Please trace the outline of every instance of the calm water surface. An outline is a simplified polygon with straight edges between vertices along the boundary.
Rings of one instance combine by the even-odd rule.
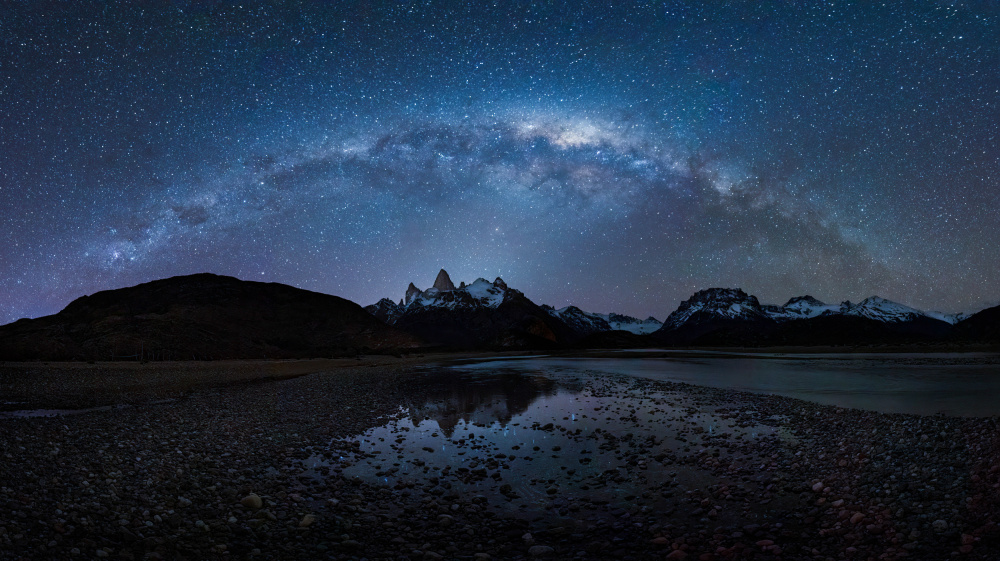
[[[676,506],[675,495],[706,485],[706,474],[676,461],[678,457],[709,450],[726,450],[727,455],[740,454],[727,448],[744,443],[750,446],[762,438],[794,439],[779,427],[739,422],[715,406],[703,404],[699,407],[683,392],[660,390],[634,378],[548,365],[534,370],[528,361],[517,363],[517,368],[496,364],[488,368],[430,368],[413,373],[422,380],[393,419],[352,438],[355,449],[339,446],[317,451],[302,466],[315,477],[326,477],[333,469],[347,477],[439,497],[482,495],[502,511],[528,517],[566,517],[577,510],[607,506],[612,509],[629,506],[640,495],[660,512],[671,512]]]
[[[936,414],[971,416],[1000,416],[1000,355],[980,353],[771,355],[742,356],[705,353],[693,354],[677,353],[676,358],[521,358],[462,365],[462,370],[485,371],[501,369],[517,372],[544,372],[555,379],[604,373],[787,396],[823,404],[893,413]]]
[[[765,461],[752,456],[761,442],[797,447],[797,440],[777,416],[755,410],[749,422],[738,419],[756,405],[738,398],[714,400],[709,393],[648,384],[650,379],[789,396],[823,404],[888,412],[963,415],[1000,415],[1000,373],[997,355],[788,355],[750,356],[656,352],[622,354],[620,358],[513,357],[447,366],[433,366],[413,372],[418,382],[393,419],[354,437],[315,451],[302,467],[319,478],[332,473],[440,498],[482,495],[497,508],[523,516],[571,519],[587,509],[625,509],[639,496],[656,511],[668,512],[687,491],[705,487],[707,471],[693,467],[691,459],[722,455],[738,465]]]

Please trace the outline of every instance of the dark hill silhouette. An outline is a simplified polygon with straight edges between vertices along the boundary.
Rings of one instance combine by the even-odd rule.
[[[1000,343],[1000,306],[995,306],[981,311],[961,321],[955,325],[953,332],[953,338],[958,341]]]
[[[384,324],[353,302],[334,296],[304,290],[276,283],[263,283],[205,273],[153,281],[132,287],[100,292],[77,299],[57,314],[35,319],[25,319],[0,327],[0,360],[103,360],[134,355],[138,358],[161,360],[271,358],[296,358],[349,355],[368,350],[389,350],[419,346],[416,338]]]
[[[878,345],[920,344],[943,340],[951,332],[951,326],[944,322],[926,317],[921,317],[910,321],[895,323],[886,323],[863,317],[838,315],[825,315],[812,318],[787,322],[780,325],[770,335],[768,343],[774,345],[806,346],[829,345],[873,346]]]

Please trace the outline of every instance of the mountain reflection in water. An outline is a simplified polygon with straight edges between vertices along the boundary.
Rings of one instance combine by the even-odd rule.
[[[646,496],[651,507],[667,512],[677,506],[670,497],[704,484],[704,474],[691,467],[691,457],[726,453],[737,462],[765,439],[777,442],[791,442],[778,428],[747,421],[730,404],[695,401],[692,396],[632,378],[582,371],[561,373],[551,368],[538,371],[497,368],[469,371],[456,368],[423,371],[411,378],[410,398],[401,404],[399,416],[350,439],[333,442],[329,450],[318,450],[305,463],[306,470],[319,478],[335,474],[402,491],[415,490],[436,497],[481,496],[493,507],[522,517],[566,517],[575,511],[625,507],[639,496]]]
[[[446,437],[451,438],[459,422],[490,427],[495,421],[506,427],[516,415],[523,414],[539,397],[556,395],[560,389],[570,393],[578,393],[583,387],[569,382],[558,383],[538,372],[505,370],[494,371],[490,374],[435,370],[423,374],[423,379],[419,392],[411,396],[406,405],[411,419],[418,425],[421,420],[435,420]]]

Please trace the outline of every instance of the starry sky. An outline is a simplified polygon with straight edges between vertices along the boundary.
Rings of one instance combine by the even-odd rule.
[[[54,313],[80,295],[203,270],[253,280],[281,282],[370,304],[384,296],[399,300],[409,282],[426,289],[442,267],[458,282],[500,276],[537,303],[663,318],[694,291],[713,286],[740,287],[770,304],[807,293],[830,303],[878,295],[926,310],[975,311],[1000,302],[1000,12],[995,2],[597,2],[351,1],[336,2],[7,2],[0,20],[0,323]]]

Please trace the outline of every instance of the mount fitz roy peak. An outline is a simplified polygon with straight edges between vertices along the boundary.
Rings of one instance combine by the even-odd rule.
[[[542,340],[560,344],[571,343],[591,334],[621,330],[639,334],[648,334],[659,329],[661,323],[653,317],[643,320],[617,314],[596,314],[585,312],[574,306],[556,310],[550,306],[537,306],[519,291],[511,288],[499,277],[492,282],[480,278],[468,285],[463,282],[457,287],[443,268],[438,274],[431,288],[421,290],[411,283],[399,303],[386,298],[365,308],[373,315],[387,324],[400,328],[440,345],[461,347],[484,344],[505,347],[529,344],[530,340]]]
[[[521,292],[511,288],[499,277],[492,282],[479,278],[467,286],[463,281],[457,288],[443,268],[438,274],[432,287],[422,291],[411,282],[399,304],[387,298],[365,308],[374,316],[386,323],[414,335],[435,346],[450,348],[492,347],[497,348],[548,347],[569,344],[580,337],[563,322],[551,316],[524,296]]]
[[[411,282],[405,292],[404,297],[398,304],[386,297],[365,308],[379,319],[390,325],[395,323],[411,307],[439,307],[454,309],[484,307],[494,309],[502,303],[509,289],[504,281],[499,277],[492,283],[481,277],[468,286],[463,282],[457,288],[445,270],[441,268],[432,286],[425,291],[420,290]],[[511,291],[523,296],[519,291]]]

